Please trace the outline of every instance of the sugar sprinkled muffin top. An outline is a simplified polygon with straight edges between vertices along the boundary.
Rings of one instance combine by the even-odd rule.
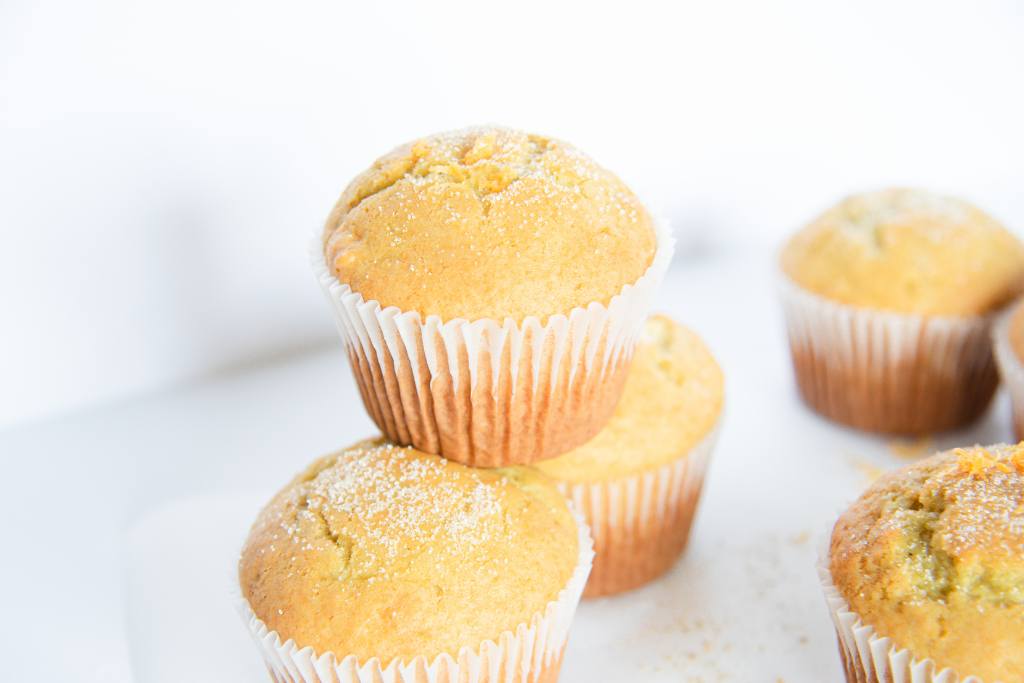
[[[789,240],[781,255],[781,266],[786,275],[800,287],[840,303],[905,313],[944,315],[975,315],[997,310],[1024,289],[1024,246],[995,220],[966,201],[913,189],[891,189],[852,196],[825,212]]]
[[[976,674],[987,680],[1020,680],[1024,675],[1024,445],[978,446],[944,452],[881,478],[839,519],[831,538],[830,568],[834,585],[862,620],[920,659],[933,658],[940,667],[952,667],[963,675]]]
[[[638,344],[622,396],[610,421],[591,441],[557,458],[536,463],[536,467],[558,480],[578,482],[600,480],[631,475],[667,464],[688,451],[712,430],[722,410],[724,386],[722,372],[708,349],[695,333],[664,316],[655,315],[645,323],[644,332]]]
[[[376,655],[385,665],[393,658],[429,657],[445,652],[455,655],[463,646],[473,648],[528,620],[555,599],[574,571],[578,555],[577,527],[563,498],[543,475],[525,468],[476,470],[418,451],[372,439],[319,460],[281,491],[260,514],[243,549],[238,572],[242,591],[256,615],[285,639],[342,657],[354,654],[363,662]]]
[[[329,270],[367,300],[448,320],[537,316],[543,319],[594,302],[605,303],[644,274],[654,257],[656,239],[651,217],[636,196],[615,176],[569,145],[556,140],[502,128],[476,128],[434,135],[402,146],[381,158],[349,184],[326,222],[323,245]]]

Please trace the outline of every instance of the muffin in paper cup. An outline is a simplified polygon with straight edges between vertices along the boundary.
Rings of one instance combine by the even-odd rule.
[[[714,359],[696,334],[663,316],[654,316],[646,323],[622,398],[608,424],[592,441],[566,455],[534,465],[555,480],[560,489],[583,514],[593,533],[596,557],[584,594],[585,598],[610,595],[641,587],[670,570],[685,549],[717,434],[723,402],[723,376]]]
[[[994,350],[1001,378],[1009,393],[1015,434],[1018,439],[1024,438],[1024,364],[1021,360],[1021,351],[1024,351],[1024,305],[1018,304],[1009,312],[1000,318],[995,325],[992,333]]]
[[[260,515],[241,554],[239,610],[273,680],[294,683],[552,683],[557,680],[570,626],[591,566],[594,548],[586,524],[542,475],[527,469],[473,470],[435,456],[377,441],[364,442],[317,462],[276,497]],[[516,624],[514,616],[527,604],[521,593],[544,594],[538,583],[554,591]],[[467,645],[471,638],[508,619],[514,620]]]
[[[559,455],[588,440],[604,425],[618,401],[639,329],[673,253],[673,240],[666,226],[653,220],[636,197],[615,177],[564,143],[501,129],[483,129],[436,136],[399,148],[350,184],[312,250],[314,272],[331,306],[365,406],[387,438],[469,465],[487,467],[529,463]]]
[[[818,573],[836,633],[844,672],[848,683],[1008,683],[1024,676],[1024,601],[1020,600],[1019,577],[1024,565],[1024,522],[1018,502],[1024,489],[1024,444],[954,449],[888,475],[877,481],[840,519],[822,550]]]
[[[954,429],[972,423],[986,410],[999,383],[990,338],[994,315],[963,317],[921,316],[860,308],[830,301],[783,280],[780,289],[793,366],[800,395],[813,409],[834,421],[867,431],[913,435]]]
[[[961,678],[951,668],[940,669],[933,659],[915,659],[909,650],[900,648],[889,638],[878,635],[872,627],[867,625],[853,612],[832,583],[826,559],[817,568],[827,604],[837,633],[837,645],[847,683],[985,683],[982,679],[972,676]]]
[[[999,381],[989,337],[994,318],[1024,287],[1024,246],[997,222],[965,201],[915,190],[895,189],[849,197],[816,219],[788,242],[780,257],[784,276],[780,288],[795,374],[802,398],[814,409],[832,420],[868,431],[907,435],[949,430],[967,425],[986,411]]]

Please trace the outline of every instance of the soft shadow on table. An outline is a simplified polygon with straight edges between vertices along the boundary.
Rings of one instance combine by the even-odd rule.
[[[267,673],[236,609],[235,562],[244,536],[259,504],[257,495],[225,494],[186,498],[164,505],[140,517],[127,531],[124,569],[125,615],[134,680],[138,683],[223,683],[264,680]]]

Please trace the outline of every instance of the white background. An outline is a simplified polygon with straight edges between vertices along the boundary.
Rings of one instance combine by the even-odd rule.
[[[758,249],[766,259],[785,233],[846,192],[893,183],[922,185],[966,195],[1018,229],[1024,227],[1024,87],[1024,4],[1017,2],[745,2],[738,0],[654,4],[575,2],[284,3],[3,0],[0,17],[0,425],[143,392],[334,341],[334,332],[306,265],[305,244],[349,178],[392,145],[423,133],[480,122],[499,122],[569,139],[626,178],[674,220],[691,254],[734,242]]]
[[[728,399],[723,432],[688,555],[666,579],[628,597],[583,606],[566,663],[566,682],[620,667],[625,679],[677,683],[695,678],[772,683],[837,680],[838,658],[813,571],[815,537],[876,470],[903,465],[883,440],[839,429],[805,411],[795,394],[771,286],[773,252],[786,234],[846,192],[896,183],[927,186],[972,198],[1018,231],[1024,231],[1024,4],[1017,2],[863,2],[706,0],[666,4],[573,2],[298,3],[0,0],[0,466],[0,510],[7,553],[0,565],[0,648],[7,678],[106,682],[250,680],[258,664],[227,604],[231,554],[260,501],[313,457],[372,431],[346,371],[331,320],[307,266],[306,244],[349,178],[399,141],[442,129],[495,121],[571,140],[625,178],[674,222],[682,249],[657,303],[702,333],[726,370]],[[1005,402],[971,430],[936,439],[935,448],[1011,438]],[[203,637],[202,657],[185,650],[193,634]],[[687,630],[693,618],[708,622],[710,632]]]

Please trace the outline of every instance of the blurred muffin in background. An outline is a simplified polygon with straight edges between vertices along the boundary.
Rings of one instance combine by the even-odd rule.
[[[671,257],[672,241],[633,193],[617,177],[568,144],[540,136],[492,126],[433,135],[396,148],[351,182],[337,203],[314,250],[314,267],[333,307],[368,412],[389,439],[474,466],[504,466],[556,456],[588,440],[606,423],[621,393],[633,346],[654,291]]]
[[[1000,374],[1010,396],[1014,430],[1018,439],[1024,438],[1024,301],[1014,306],[1011,312],[997,323],[993,332],[994,348]]]
[[[699,336],[664,316],[654,316],[646,322],[622,397],[611,420],[593,440],[561,457],[539,463],[535,466],[553,478],[586,518],[594,536],[596,557],[584,595],[590,597],[617,593],[644,585],[670,569],[685,548],[715,438],[723,403],[723,373]]]
[[[976,419],[988,406],[998,382],[989,336],[993,317],[1024,289],[1024,248],[1014,236],[981,210],[961,200],[911,189],[891,189],[849,197],[830,209],[790,239],[781,253],[782,295],[794,368],[802,397],[813,409],[836,421],[865,430],[887,433],[918,434],[958,428]]]
[[[927,683],[973,680],[995,683],[1024,680],[1024,482],[1024,445],[1000,445],[949,450],[878,479],[838,520],[832,533],[828,557],[820,571],[837,632],[848,682],[912,681]]]
[[[397,668],[405,678],[426,683],[556,680],[569,625],[589,571],[592,554],[590,538],[550,479],[530,468],[476,469],[379,440],[364,441],[315,462],[280,492],[259,515],[244,546],[239,565],[239,578],[248,624],[275,679],[313,683],[354,680],[384,680],[382,672]]]

